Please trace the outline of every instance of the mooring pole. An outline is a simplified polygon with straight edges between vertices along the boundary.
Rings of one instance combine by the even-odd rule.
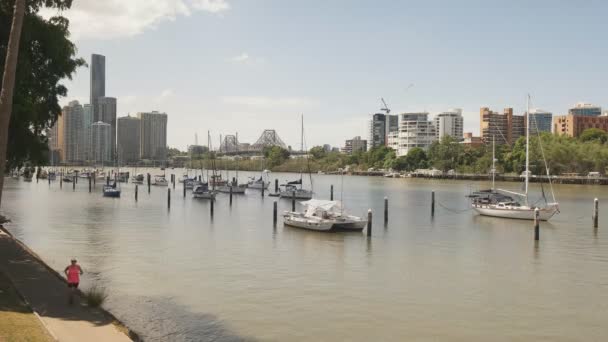
[[[212,218],[214,214],[214,199],[211,199],[210,202],[210,214]]]
[[[148,193],[150,194],[151,181],[151,177],[149,173],[147,175],[147,179]]]
[[[60,180],[60,189],[62,189],[63,178],[61,173],[59,174]]]
[[[330,200],[333,201],[334,197],[334,188],[333,183],[330,187]]]
[[[186,183],[184,180],[183,187],[183,196],[185,199],[186,195]]]
[[[265,188],[265,184],[263,182],[261,190],[261,196],[264,197]]]
[[[385,197],[384,200],[384,220],[385,226],[388,222],[388,197]]]
[[[77,177],[75,176],[73,176],[72,185],[73,183],[73,189],[75,192],[76,181]]]
[[[435,193],[436,192],[432,191],[431,202],[431,216],[434,217],[435,209]]]
[[[277,222],[277,203],[276,199],[273,203],[273,225],[276,226]]]
[[[90,174],[88,178],[88,183],[89,193],[91,193],[92,189],[92,182]]]
[[[232,205],[233,197],[233,190],[232,185],[230,185],[229,192],[229,202],[230,206]]]
[[[137,203],[138,199],[138,185],[135,185],[135,200]]]
[[[292,194],[292,212],[295,212],[295,202],[296,204],[295,197],[295,191],[293,191]]]
[[[594,205],[593,220],[593,224],[594,228],[598,228],[599,214],[599,202],[598,198],[595,198],[594,201]]]
[[[540,213],[538,208],[535,208],[534,213],[534,223],[535,237],[535,241],[539,241],[540,229],[539,230],[540,222],[539,215]]]
[[[275,179],[275,193],[278,193],[279,186],[278,179]]]
[[[367,226],[367,236],[370,237],[371,237],[372,231],[372,210],[370,209],[368,210],[367,221],[368,219]]]
[[[168,209],[170,209],[171,205],[171,190],[172,189],[168,188],[167,195],[167,201]]]

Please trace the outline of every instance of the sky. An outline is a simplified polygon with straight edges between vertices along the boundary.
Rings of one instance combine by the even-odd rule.
[[[504,107],[513,107],[518,115],[526,109],[526,93],[531,95],[532,105],[562,115],[577,102],[587,102],[606,107],[608,56],[605,34],[608,30],[608,2],[587,0],[458,0],[366,0],[74,0],[73,8],[61,14],[70,18],[72,37],[78,48],[78,56],[90,61],[91,53],[106,55],[106,95],[118,98],[118,116],[156,110],[168,113],[168,146],[183,149],[194,142],[194,134],[198,133],[200,143],[206,143],[207,130],[211,132],[214,146],[219,144],[219,135],[238,133],[240,142],[255,142],[264,129],[275,129],[286,145],[300,146],[300,115],[304,115],[306,147],[324,144],[343,147],[344,141],[358,135],[366,137],[369,117],[381,108],[380,97],[385,99],[393,113],[427,111],[432,115],[453,108],[463,108],[465,131],[479,133],[479,107],[486,106],[501,112]],[[82,67],[67,84],[69,93],[63,104],[75,99],[83,103],[89,103],[89,69]],[[56,10],[45,10],[44,15],[57,14]]]

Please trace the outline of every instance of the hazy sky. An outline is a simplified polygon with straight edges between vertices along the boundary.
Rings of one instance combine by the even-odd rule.
[[[608,88],[606,33],[608,29],[608,1],[515,0],[402,1],[316,0],[75,0],[73,8],[65,14],[71,19],[71,31],[79,49],[78,54],[89,62],[91,53],[106,55],[106,96],[118,97],[118,116],[159,109],[169,114],[168,144],[182,149],[193,142],[197,131],[202,142],[210,129],[216,146],[220,134],[239,133],[240,142],[255,142],[264,128],[274,128],[286,143],[295,146],[300,144],[300,113],[304,114],[307,146],[329,143],[341,147],[346,139],[358,135],[366,136],[366,120],[381,107],[380,97],[384,97],[394,113],[426,110],[432,114],[455,107],[464,109],[465,131],[479,132],[479,106],[489,106],[496,111],[511,105],[519,115],[524,109],[526,93],[532,93],[533,105],[562,115],[575,103],[583,101],[604,106]],[[69,96],[65,102],[75,99],[87,103],[89,94],[89,69],[81,68],[69,86]]]

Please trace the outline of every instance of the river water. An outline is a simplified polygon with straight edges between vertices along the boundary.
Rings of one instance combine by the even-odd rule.
[[[554,340],[608,341],[608,218],[600,217],[600,227],[595,231],[591,220],[593,197],[599,197],[601,214],[608,199],[608,186],[556,185],[555,190],[562,212],[548,223],[542,222],[539,243],[534,243],[532,222],[480,217],[469,210],[465,194],[489,184],[455,181],[314,175],[316,198],[328,199],[331,183],[351,213],[364,216],[370,207],[374,213],[372,238],[363,233],[319,233],[282,226],[281,219],[275,229],[272,222],[273,197],[262,198],[258,190],[236,197],[230,208],[227,195],[218,195],[212,219],[208,201],[182,197],[181,183],[172,192],[171,210],[167,210],[167,188],[152,187],[150,194],[140,185],[138,202],[134,201],[134,185],[123,183],[121,199],[102,198],[100,184],[89,194],[86,179],[81,179],[73,192],[71,184],[25,182],[12,179],[6,180],[2,212],[13,221],[6,227],[59,272],[75,256],[84,268],[83,288],[96,284],[106,287],[110,296],[104,306],[149,341],[372,341],[443,340],[477,341],[500,340]],[[383,197],[390,200],[389,224],[383,225]],[[435,191],[437,203],[434,219],[430,214],[431,190]],[[293,180],[295,174],[271,174],[270,179]],[[279,213],[292,207],[289,200],[279,200]],[[501,187],[518,190],[519,184],[505,183]],[[239,174],[243,182],[248,173]],[[178,169],[166,171],[182,174]]]

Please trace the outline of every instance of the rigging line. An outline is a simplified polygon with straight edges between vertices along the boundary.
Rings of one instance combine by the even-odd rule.
[[[540,134],[540,133],[536,119],[536,117],[534,114],[534,120],[536,128],[536,132],[538,137],[539,145],[541,150],[541,154],[543,158],[543,163],[544,161],[547,176],[550,187],[553,202],[556,202],[551,178],[549,168],[546,157],[545,156],[544,149],[542,144],[542,140]],[[530,113],[526,114],[530,116]]]
[[[472,208],[460,209],[453,209],[446,206],[441,203],[442,202],[437,201],[436,203],[440,206],[446,210],[457,214],[464,213],[464,212],[472,210]]]

